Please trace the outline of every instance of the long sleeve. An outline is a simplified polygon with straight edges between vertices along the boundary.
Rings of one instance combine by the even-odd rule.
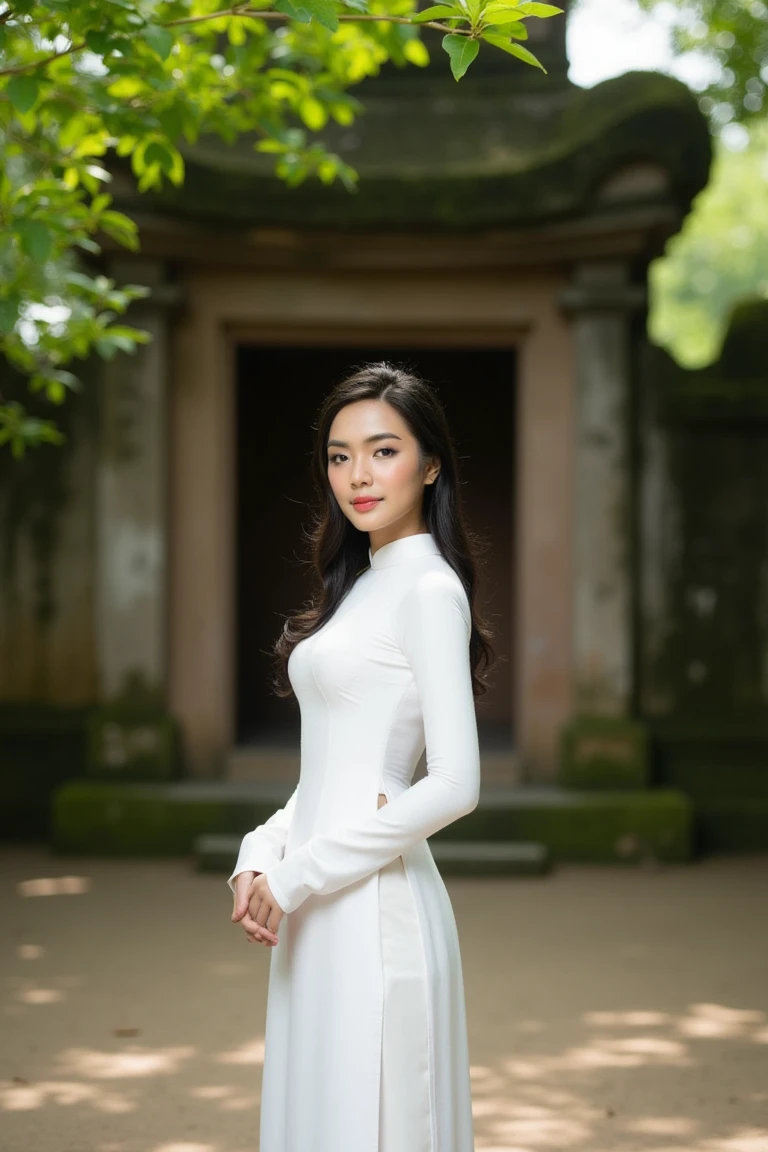
[[[298,791],[298,785],[284,806],[279,809],[265,822],[246,834],[242,841],[234,871],[227,882],[231,890],[235,892],[235,877],[243,871],[265,872],[282,859]]]
[[[469,652],[471,617],[467,597],[461,584],[447,572],[433,570],[422,574],[397,607],[394,628],[397,640],[411,668],[421,705],[426,747],[427,775],[383,806],[363,822],[314,837],[267,870],[267,879],[276,901],[286,914],[298,908],[310,894],[328,895],[380,869],[403,852],[474,809],[479,799],[480,761]]]

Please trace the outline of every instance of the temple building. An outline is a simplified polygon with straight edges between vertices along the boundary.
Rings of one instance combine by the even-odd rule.
[[[115,200],[139,223],[142,253],[106,252],[107,274],[154,289],[130,317],[154,336],[137,354],[86,365],[88,388],[66,406],[67,447],[35,451],[21,465],[3,461],[0,734],[14,826],[48,831],[61,850],[189,850],[195,834],[244,831],[296,782],[298,771],[298,709],[268,692],[269,652],[283,618],[309,594],[303,538],[311,497],[308,468],[313,421],[325,392],[354,366],[381,358],[407,365],[436,385],[457,439],[470,529],[484,541],[480,598],[500,657],[491,691],[477,702],[486,799],[472,816],[471,840],[542,842],[556,858],[608,859],[647,854],[686,860],[696,848],[746,844],[729,770],[743,765],[742,809],[753,804],[768,707],[765,493],[765,382],[764,312],[742,311],[718,366],[686,373],[647,341],[647,273],[707,182],[711,156],[709,131],[692,93],[671,77],[637,71],[583,90],[568,81],[564,18],[531,22],[532,45],[548,75],[485,48],[459,84],[434,39],[428,68],[386,69],[353,90],[366,109],[351,127],[329,126],[322,138],[361,174],[357,192],[309,181],[287,189],[250,141],[207,140],[185,149],[185,186],[139,196],[127,171],[115,170]],[[763,607],[753,629],[742,612],[747,594]],[[751,824],[751,844],[768,838],[766,815]],[[744,555],[743,569],[722,563],[725,546]]]

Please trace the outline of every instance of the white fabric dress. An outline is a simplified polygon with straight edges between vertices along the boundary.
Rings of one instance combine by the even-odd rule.
[[[240,870],[263,871],[283,912],[278,945],[271,949],[261,1106],[260,1152],[474,1152],[466,1015],[459,943],[452,905],[427,843],[428,836],[474,809],[479,799],[480,762],[469,656],[471,617],[464,587],[428,532],[397,539],[379,548],[327,623],[293,648],[287,670],[302,712],[300,782],[283,809],[244,837],[229,887]],[[410,783],[426,745],[426,777]],[[378,809],[378,793],[385,793],[389,802]]]

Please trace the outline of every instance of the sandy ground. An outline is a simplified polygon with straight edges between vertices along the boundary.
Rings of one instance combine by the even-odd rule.
[[[563,866],[547,879],[449,880],[461,938],[469,1018],[477,1152],[768,1152],[768,858],[718,859],[683,867],[637,870]],[[188,861],[132,862],[56,857],[41,848],[0,848],[0,971],[0,1149],[4,1152],[256,1152],[268,950],[251,944],[230,920],[231,900],[224,877],[197,874]]]

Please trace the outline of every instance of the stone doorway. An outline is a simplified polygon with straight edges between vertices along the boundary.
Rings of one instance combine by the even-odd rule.
[[[286,614],[303,604],[309,591],[302,527],[308,523],[309,467],[313,425],[321,400],[337,380],[364,362],[386,359],[412,369],[435,385],[446,410],[459,454],[469,527],[486,543],[481,555],[480,606],[494,631],[498,660],[489,692],[478,701],[478,719],[486,783],[513,783],[515,735],[514,699],[515,533],[516,353],[514,347],[421,347],[380,341],[375,344],[334,346],[239,344],[236,351],[235,398],[236,684],[235,748],[227,764],[229,778],[269,780],[295,779],[298,767],[299,717],[296,701],[278,698],[269,688],[271,646]]]

